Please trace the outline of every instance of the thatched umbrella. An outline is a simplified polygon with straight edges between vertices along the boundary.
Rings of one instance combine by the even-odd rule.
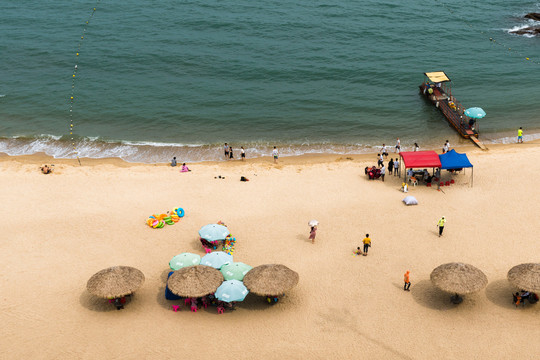
[[[183,268],[174,272],[169,278],[167,282],[167,285],[171,292],[182,297],[201,297],[215,292],[224,280],[222,273],[220,271],[208,266],[202,265],[197,265]]]
[[[244,285],[252,292],[259,295],[268,296],[273,296],[282,294],[293,287],[298,283],[299,279],[298,273],[283,265],[277,264],[267,264],[255,267],[246,274],[243,280]]]
[[[482,271],[471,265],[462,263],[448,263],[439,266],[432,271],[430,278],[434,285],[444,291],[455,293],[455,295],[451,298],[454,303],[460,303],[463,299],[458,295],[462,295],[478,291],[484,288],[488,282],[486,275]]]
[[[143,273],[139,270],[135,268],[127,266],[114,266],[100,271],[92,276],[87,283],[87,288],[89,292],[97,296],[105,298],[118,298],[132,293],[140,287],[144,282],[145,278]]]
[[[515,286],[521,289],[534,292],[540,292],[540,263],[525,263],[513,267],[509,271],[507,275],[509,281]]]

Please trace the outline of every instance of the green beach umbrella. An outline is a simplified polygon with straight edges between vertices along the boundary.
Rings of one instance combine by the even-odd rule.
[[[242,282],[237,280],[227,280],[222,283],[217,289],[215,293],[215,296],[218,300],[228,302],[243,301],[249,292]]]
[[[173,270],[178,270],[180,269],[188,266],[199,265],[201,261],[201,259],[200,255],[195,254],[186,252],[173,257],[169,263],[170,268]]]
[[[203,257],[200,262],[201,265],[209,266],[219,270],[223,265],[234,262],[233,261],[233,256],[226,253],[222,251],[215,251],[213,252],[208,254],[204,256]]]
[[[241,262],[234,262],[222,266],[220,270],[224,276],[225,280],[237,280],[242,281],[244,277],[252,268],[252,267],[248,265]]]

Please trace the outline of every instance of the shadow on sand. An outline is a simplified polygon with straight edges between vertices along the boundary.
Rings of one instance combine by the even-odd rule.
[[[434,286],[430,280],[423,280],[417,283],[413,283],[410,288],[410,290],[414,300],[419,304],[427,308],[438,310],[448,310],[452,309],[457,306],[451,302],[450,297],[453,295],[448,293],[441,290]]]

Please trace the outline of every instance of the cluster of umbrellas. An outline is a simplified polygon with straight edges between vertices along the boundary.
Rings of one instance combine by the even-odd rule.
[[[444,291],[456,294],[450,299],[455,303],[459,303],[463,300],[460,295],[464,295],[482,290],[487,285],[488,281],[486,275],[479,269],[471,265],[457,262],[440,265],[431,272],[430,278],[434,285]],[[540,263],[526,263],[512,267],[507,275],[509,281],[518,288],[534,292],[540,292]]]
[[[202,297],[213,293],[218,300],[228,302],[243,301],[250,291],[259,295],[276,295],[284,293],[298,283],[299,277],[297,273],[283,265],[277,264],[262,265],[254,268],[241,262],[231,262],[221,266],[219,270],[214,266],[203,265],[202,262],[206,256],[219,252],[215,252],[205,256],[201,260],[201,265],[194,265],[183,267],[175,271],[168,279],[167,286],[172,293],[182,297]]]

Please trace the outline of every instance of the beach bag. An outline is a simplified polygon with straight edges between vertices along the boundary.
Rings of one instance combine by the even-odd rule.
[[[240,181],[245,181],[243,182],[248,181],[249,181],[246,177],[242,176],[241,177]]]
[[[402,200],[405,204],[409,206],[410,205],[417,205],[418,203],[418,202],[415,197],[411,196],[407,196]]]

